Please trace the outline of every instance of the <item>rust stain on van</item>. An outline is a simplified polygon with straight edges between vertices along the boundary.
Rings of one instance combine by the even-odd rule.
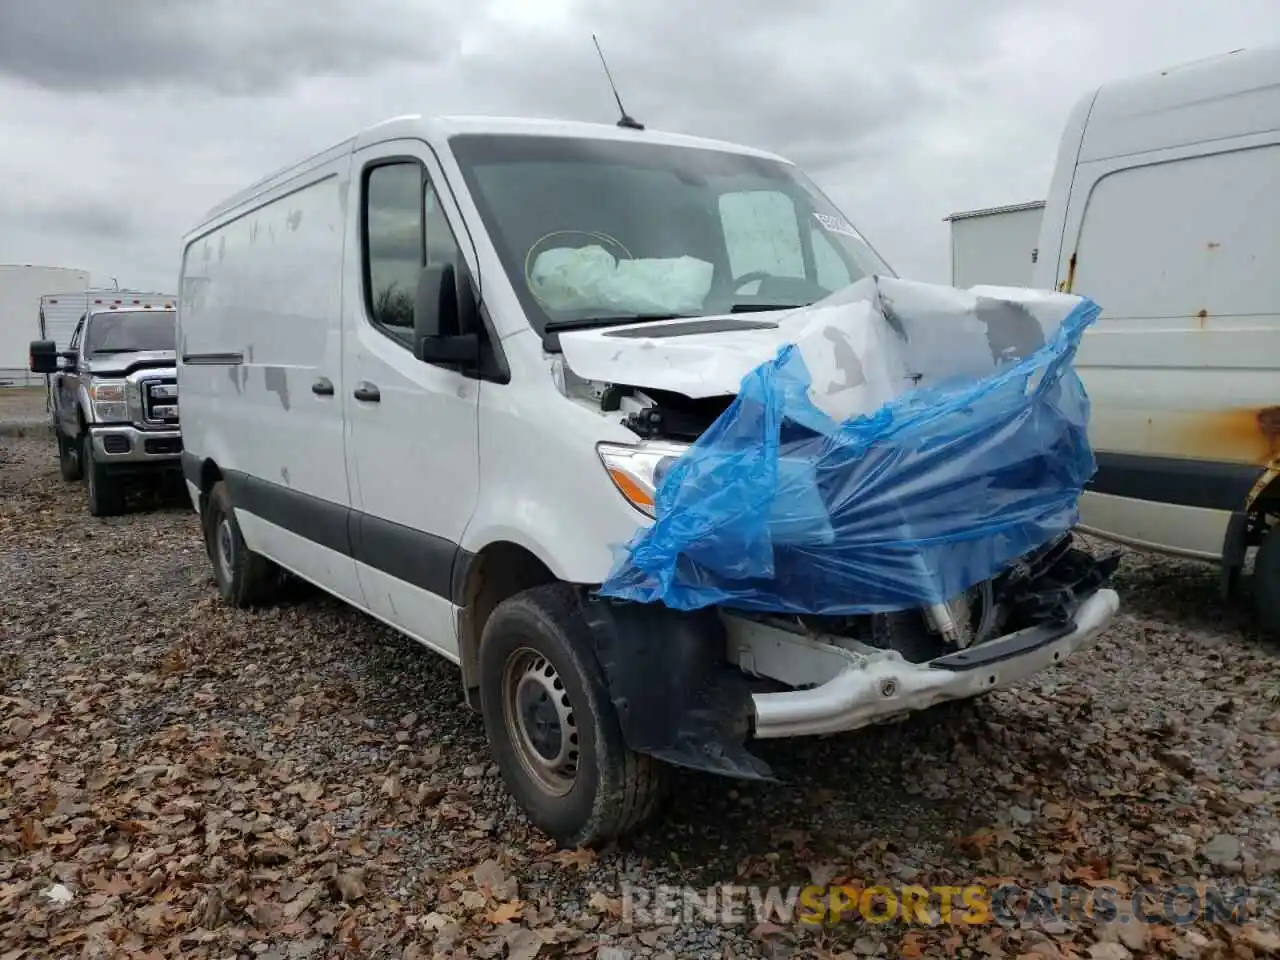
[[[1206,413],[1187,417],[1179,431],[1179,453],[1185,456],[1214,460],[1250,463],[1265,466],[1280,459],[1280,405],[1261,408],[1241,408]]]
[[[1073,252],[1068,261],[1068,270],[1066,279],[1059,284],[1059,292],[1071,293],[1073,288],[1077,265],[1077,253]]]
[[[1198,329],[1206,329],[1209,315],[1207,310],[1202,308],[1195,314]]]

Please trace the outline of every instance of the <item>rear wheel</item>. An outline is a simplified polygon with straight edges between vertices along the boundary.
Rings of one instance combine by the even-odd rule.
[[[124,489],[118,478],[111,475],[105,465],[97,462],[93,450],[92,438],[87,434],[82,437],[81,446],[84,461],[83,470],[87,485],[88,508],[90,515],[97,517],[114,516],[124,511]]]
[[[81,440],[72,440],[59,431],[57,437],[59,460],[59,469],[62,479],[66,481],[78,481],[82,478],[81,445]]]
[[[1254,571],[1254,593],[1256,614],[1262,630],[1270,635],[1280,637],[1280,524],[1275,524],[1265,533],[1256,555]]]
[[[663,796],[669,768],[647,756],[637,754],[626,746],[593,649],[592,638],[571,587],[552,585],[524,591],[498,605],[485,626],[479,660],[481,710],[489,740],[505,785],[533,824],[565,848],[596,846],[623,835],[653,814]]]
[[[207,551],[212,563],[219,592],[225,601],[236,607],[243,608],[269,600],[273,595],[280,580],[279,568],[268,559],[250,550],[245,543],[229,500],[225,482],[219,480],[209,493],[204,520],[204,529]]]

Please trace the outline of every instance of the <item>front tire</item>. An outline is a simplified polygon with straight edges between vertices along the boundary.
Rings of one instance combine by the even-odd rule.
[[[592,847],[616,839],[651,816],[664,794],[668,767],[627,748],[601,670],[594,656],[592,637],[570,586],[557,584],[524,591],[498,605],[485,625],[479,659],[480,701],[485,728],[504,783],[533,825],[554,839],[563,848]]]
[[[213,566],[215,580],[220,594],[227,603],[238,608],[246,608],[269,600],[274,594],[280,579],[279,568],[266,558],[250,550],[246,545],[232,509],[224,480],[218,481],[211,490],[207,501],[204,529],[207,551]]]
[[[81,480],[83,472],[82,468],[81,455],[83,440],[72,440],[64,435],[61,431],[57,432],[60,477],[65,481],[73,482]]]
[[[1262,631],[1274,637],[1280,637],[1280,523],[1274,525],[1265,533],[1255,558],[1253,585],[1256,615]]]
[[[121,514],[124,509],[124,490],[118,479],[110,474],[106,466],[97,462],[93,450],[92,436],[85,434],[81,441],[81,450],[84,462],[83,470],[87,485],[88,511],[92,517],[106,517]]]

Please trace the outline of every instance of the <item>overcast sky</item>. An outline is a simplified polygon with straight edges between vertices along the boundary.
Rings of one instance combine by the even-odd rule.
[[[0,263],[39,263],[89,269],[97,282],[116,276],[122,285],[172,291],[177,285],[181,236],[206,209],[236,189],[387,116],[417,112],[528,115],[613,122],[617,114],[589,37],[597,33],[630,113],[652,127],[735,140],[783,153],[803,165],[903,277],[948,281],[948,212],[1044,198],[1065,116],[1079,96],[1106,80],[1236,49],[1280,42],[1280,0],[967,0],[900,0],[862,5],[839,0],[579,0],[351,0],[41,0],[31,3],[0,1]]]

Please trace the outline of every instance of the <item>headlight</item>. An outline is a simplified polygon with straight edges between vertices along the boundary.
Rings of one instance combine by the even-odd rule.
[[[125,380],[100,380],[92,383],[90,393],[96,419],[102,422],[125,422],[129,420]]]
[[[633,445],[601,443],[597,448],[603,464],[618,490],[635,507],[651,517],[655,516],[654,504],[656,490],[665,475],[687,449],[688,445],[671,443],[644,443]]]

